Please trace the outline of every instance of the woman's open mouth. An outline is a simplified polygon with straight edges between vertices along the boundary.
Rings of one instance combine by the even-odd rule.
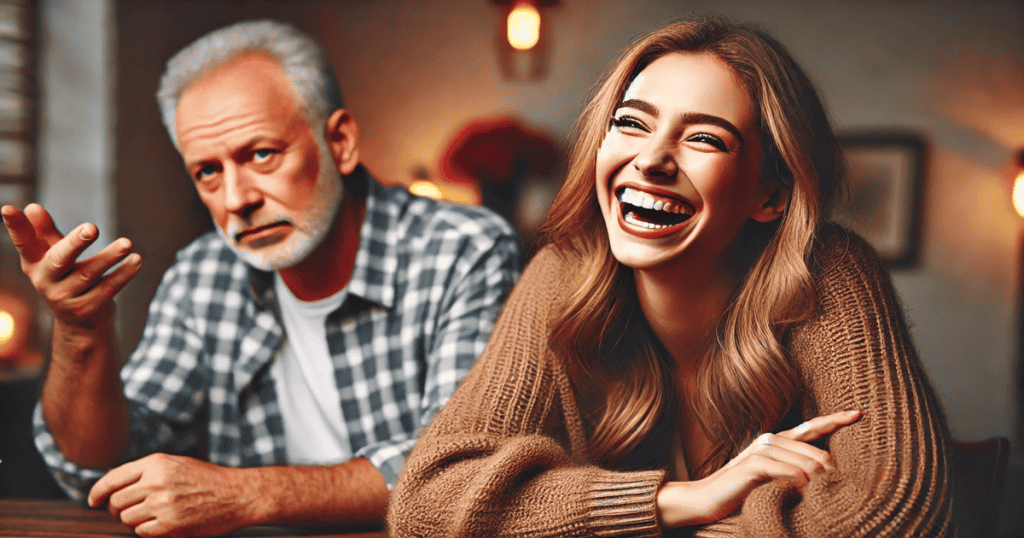
[[[682,225],[696,212],[688,203],[682,201],[651,194],[628,187],[623,187],[617,193],[622,218],[625,222],[635,226],[660,231]]]

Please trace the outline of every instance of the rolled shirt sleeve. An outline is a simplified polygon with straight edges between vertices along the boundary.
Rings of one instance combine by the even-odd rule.
[[[121,372],[131,423],[129,442],[116,464],[124,463],[153,452],[186,453],[196,448],[199,426],[193,420],[204,401],[207,384],[207,377],[198,359],[200,352],[200,340],[188,325],[188,317],[182,312],[191,286],[187,272],[177,265],[166,272],[149,309],[149,314],[140,345]],[[110,468],[85,468],[68,459],[58,447],[42,413],[41,404],[37,403],[33,418],[35,444],[51,473],[70,498],[81,501],[85,499],[91,486]]]

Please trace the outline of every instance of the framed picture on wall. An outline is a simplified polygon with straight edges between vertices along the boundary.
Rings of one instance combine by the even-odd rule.
[[[835,220],[850,228],[865,238],[889,265],[895,267],[906,267],[916,264],[919,238],[919,203],[925,156],[925,144],[920,136],[902,133],[857,133],[840,135],[840,141],[848,168],[848,196],[841,200],[834,216]]]

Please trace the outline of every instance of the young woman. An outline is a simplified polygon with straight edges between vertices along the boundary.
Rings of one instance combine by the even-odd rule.
[[[645,536],[680,527],[701,526],[698,535],[799,536],[939,536],[952,534],[949,439],[942,413],[916,357],[887,273],[864,241],[825,220],[844,174],[837,143],[812,84],[779,43],[757,30],[712,18],[675,23],[629,46],[583,114],[567,177],[546,224],[548,243],[528,267],[507,304],[486,351],[455,396],[422,435],[391,498],[388,527],[394,536]]]

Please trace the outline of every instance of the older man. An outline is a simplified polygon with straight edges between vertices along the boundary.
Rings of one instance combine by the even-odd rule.
[[[169,60],[158,95],[166,127],[217,229],[182,249],[157,290],[139,347],[119,373],[113,333],[113,297],[139,271],[141,260],[127,239],[118,239],[90,259],[77,259],[97,238],[97,228],[88,222],[62,237],[42,206],[3,207],[3,219],[21,255],[23,268],[54,312],[53,355],[35,417],[37,446],[57,479],[71,496],[107,507],[140,535],[216,535],[254,524],[372,523],[382,520],[387,496],[419,431],[445,403],[485,345],[502,302],[518,274],[516,238],[508,225],[484,209],[447,205],[379,186],[359,162],[357,121],[342,106],[340,92],[324,54],[315,43],[289,26],[263,20],[229,26],[202,37]]]

